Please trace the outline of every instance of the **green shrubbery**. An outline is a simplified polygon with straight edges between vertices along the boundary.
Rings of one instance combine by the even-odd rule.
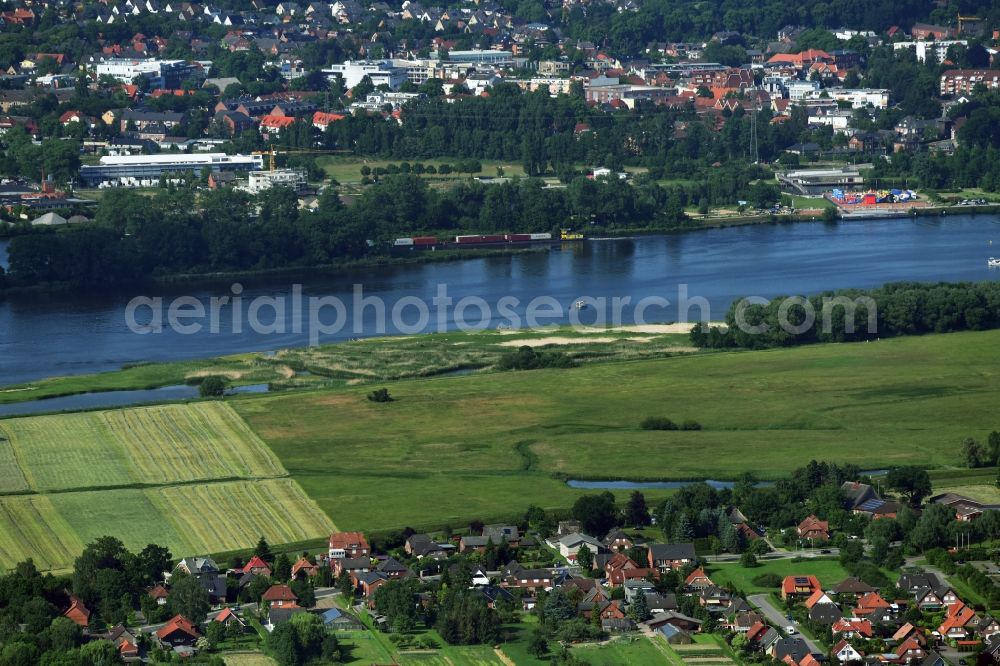
[[[576,362],[565,354],[561,352],[536,352],[531,346],[522,346],[515,351],[505,353],[497,363],[496,368],[503,371],[508,370],[529,370],[545,368],[568,368],[576,366]]]
[[[694,431],[702,430],[701,424],[693,420],[685,420],[679,426],[673,421],[666,417],[648,417],[640,423],[641,428],[645,430],[652,430],[671,431],[675,430]]]

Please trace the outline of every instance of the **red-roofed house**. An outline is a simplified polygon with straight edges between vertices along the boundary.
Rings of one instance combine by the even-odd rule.
[[[877,610],[890,608],[890,604],[877,592],[870,592],[859,598],[857,606],[854,610],[854,614],[859,617],[873,614]]]
[[[948,612],[943,622],[938,628],[935,633],[944,638],[960,640],[968,638],[970,633],[968,626],[975,617],[975,611],[971,608],[962,602],[958,602],[948,607]]]
[[[159,630],[156,632],[156,636],[160,643],[171,646],[182,645],[193,645],[200,636],[195,624],[180,614],[176,615]]]
[[[331,534],[329,541],[329,557],[332,559],[355,558],[367,556],[370,554],[369,544],[362,532],[340,532]]]
[[[912,624],[907,622],[894,633],[892,637],[893,641],[898,645],[908,639],[912,638],[924,645],[926,644],[926,639],[924,636],[922,629],[918,629]]]
[[[333,123],[345,119],[344,115],[318,111],[313,114],[312,122],[314,127],[322,131],[326,130],[329,125]]]
[[[864,620],[855,618],[843,618],[832,624],[831,631],[833,635],[841,634],[844,638],[851,639],[859,637],[866,638],[871,638],[873,635],[872,623],[868,620]]]
[[[35,19],[35,15],[32,10],[23,8],[17,8],[12,11],[7,11],[0,13],[0,22],[7,25],[29,25],[33,23]]]
[[[821,585],[815,576],[810,575],[808,576],[788,576],[784,578],[781,588],[781,598],[786,599],[794,597],[809,597],[817,590],[821,589]]]
[[[311,577],[317,575],[319,569],[318,565],[314,564],[304,557],[300,557],[300,559],[294,563],[291,569],[291,576],[294,580],[301,575]]]
[[[763,622],[759,621],[750,627],[746,634],[747,642],[751,644],[757,639],[767,632],[768,627]]]
[[[854,662],[858,662],[863,660],[864,654],[860,652],[855,648],[845,639],[841,639],[834,646],[831,651],[832,656],[841,663]]]
[[[118,650],[120,656],[123,660],[130,659],[135,659],[139,657],[139,651],[138,647],[127,640],[125,640],[119,645]]]
[[[914,663],[923,660],[926,656],[926,652],[923,646],[913,638],[909,638],[895,648],[894,652],[897,658],[900,663]]]
[[[779,54],[775,54],[768,60],[768,64],[788,64],[796,67],[800,69],[809,67],[816,62],[834,62],[834,58],[824,51],[816,49],[809,49],[799,53]]]
[[[273,134],[278,133],[281,129],[288,128],[296,122],[295,117],[267,115],[261,118],[260,127],[262,133]]]
[[[799,524],[797,528],[798,536],[803,539],[829,541],[829,525],[827,521],[822,521],[814,515],[810,515]]]
[[[689,589],[703,589],[711,586],[714,584],[707,575],[702,567],[698,567],[689,574],[685,580],[685,587]]]
[[[262,600],[269,603],[273,607],[297,607],[297,597],[288,585],[273,585],[262,595]]]
[[[82,601],[74,596],[70,596],[71,603],[69,607],[62,615],[68,618],[81,627],[86,628],[89,624],[89,618],[91,614]]]
[[[160,583],[149,590],[148,594],[156,601],[157,605],[163,606],[167,603],[169,592],[165,586]]]
[[[268,563],[255,554],[242,569],[242,574],[252,574],[261,576],[270,577],[272,573],[272,570]]]
[[[816,589],[805,602],[806,609],[811,609],[818,604],[825,603],[833,604],[834,602],[822,589]]]
[[[211,621],[219,623],[227,627],[235,625],[241,628],[245,628],[246,624],[242,619],[238,617],[234,611],[230,608],[226,608]]]

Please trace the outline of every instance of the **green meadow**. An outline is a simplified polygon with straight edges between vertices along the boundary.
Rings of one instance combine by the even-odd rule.
[[[564,478],[689,479],[730,479],[749,471],[764,479],[776,479],[815,458],[875,469],[904,463],[939,468],[960,467],[961,440],[969,436],[981,438],[998,426],[993,407],[1000,395],[1000,371],[990,362],[1000,341],[1000,331],[891,339],[878,342],[677,356],[663,359],[593,364],[570,369],[496,373],[387,382],[395,402],[380,404],[365,399],[372,386],[249,397],[231,403],[276,454],[289,472],[341,528],[370,530],[450,524],[522,513],[531,502],[546,507],[568,507],[580,493],[565,486]],[[644,431],[638,425],[647,415],[700,422],[702,431]]]

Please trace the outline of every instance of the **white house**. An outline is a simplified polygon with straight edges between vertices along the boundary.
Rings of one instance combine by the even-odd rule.
[[[582,533],[573,533],[560,538],[557,543],[560,555],[570,562],[575,562],[578,553],[582,546],[586,545],[592,554],[596,554],[604,549],[600,541],[593,537]]]

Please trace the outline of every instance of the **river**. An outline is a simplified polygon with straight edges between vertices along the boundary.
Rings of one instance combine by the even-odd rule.
[[[456,302],[464,296],[481,296],[492,309],[491,327],[503,320],[495,306],[504,295],[520,299],[512,310],[523,316],[528,301],[539,296],[551,296],[568,309],[580,297],[630,297],[633,304],[645,297],[658,296],[677,303],[679,285],[686,284],[689,296],[702,296],[712,308],[707,317],[718,320],[736,297],[748,295],[808,294],[830,289],[875,286],[895,280],[946,281],[997,279],[1000,272],[987,270],[986,257],[1000,254],[1000,217],[958,215],[926,218],[743,226],[687,233],[574,243],[549,253],[485,257],[453,262],[371,268],[333,275],[314,275],[303,281],[304,298],[333,296],[346,303],[346,325],[338,333],[320,336],[321,343],[401,331],[390,322],[380,330],[375,307],[368,307],[355,319],[351,298],[355,284],[363,285],[364,295],[384,298],[389,309],[402,298],[415,296],[429,303],[442,283]],[[182,334],[168,327],[148,327],[139,335],[126,326],[125,306],[133,296],[163,297],[166,303],[185,293],[178,287],[159,287],[149,293],[123,294],[16,296],[0,301],[0,385],[49,376],[111,370],[135,361],[169,361],[308,344],[308,323],[298,332],[288,323],[283,333],[237,332],[224,309],[219,333],[211,332],[207,324],[196,334]],[[245,286],[241,314],[244,323],[249,303],[257,296],[290,297],[293,279],[273,279]],[[232,295],[229,282],[215,287],[188,288],[191,296],[207,306],[209,298]],[[677,321],[678,309],[652,307],[645,312],[646,321]],[[455,328],[454,310],[449,310],[439,322],[443,328]],[[150,311],[140,309],[136,318],[141,324],[150,320]],[[5,262],[6,244],[0,240],[0,263]],[[428,329],[440,326],[433,310]],[[292,321],[292,305],[287,305],[284,320]],[[632,320],[632,307],[624,307],[625,321]],[[264,309],[259,318],[267,324],[270,310]],[[413,324],[416,317],[412,312],[402,326]],[[329,322],[335,314],[331,309],[322,319]],[[478,310],[472,308],[471,319],[479,320]],[[700,319],[697,307],[688,316]],[[565,316],[547,322],[567,321]]]

